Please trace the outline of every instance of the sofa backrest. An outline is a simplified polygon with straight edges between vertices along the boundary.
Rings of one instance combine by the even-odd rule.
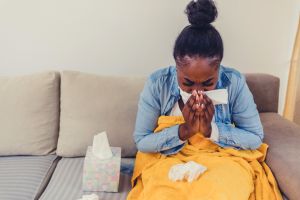
[[[12,78],[0,77],[0,155],[44,155],[56,152],[58,156],[71,157],[84,156],[89,145],[92,145],[93,136],[98,133],[103,131],[107,131],[109,141],[111,146],[117,146],[122,148],[122,157],[131,157],[135,156],[136,150],[136,146],[133,140],[133,134],[138,103],[139,95],[144,85],[146,77],[115,77],[103,76],[71,71],[65,71],[60,74],[57,72],[49,72]],[[259,112],[277,112],[279,91],[279,78],[265,74],[245,74],[248,85],[253,94]]]
[[[87,146],[92,144],[93,136],[99,132],[107,131],[109,141],[111,146],[118,146],[122,147],[122,157],[131,157],[135,155],[136,151],[136,146],[133,140],[133,135],[139,95],[144,85],[145,78],[129,77],[114,77],[100,76],[78,72],[66,71],[62,73],[61,82],[61,106],[60,129],[57,152],[58,155],[67,157],[80,156],[84,156],[86,152]],[[246,79],[250,89],[252,92],[259,111],[262,112],[277,112],[278,100],[279,79],[273,76],[264,74],[246,74]]]
[[[254,73],[247,73],[249,74],[245,74],[246,80],[250,90],[252,93],[259,112],[278,112],[279,89],[280,79],[277,77],[268,74]]]

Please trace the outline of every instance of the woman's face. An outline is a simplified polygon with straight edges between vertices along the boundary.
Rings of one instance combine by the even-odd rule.
[[[216,58],[205,58],[197,56],[193,57],[186,56],[176,61],[178,83],[181,89],[186,92],[190,93],[194,90],[201,91],[215,90],[218,79],[218,75],[220,60]]]

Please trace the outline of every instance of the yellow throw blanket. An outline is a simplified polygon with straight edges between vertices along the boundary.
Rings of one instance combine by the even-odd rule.
[[[263,143],[260,148],[256,150],[236,150],[232,148],[222,148],[212,142],[198,133],[190,138],[183,148],[179,153],[168,156],[158,153],[144,153],[139,151],[136,156],[135,166],[131,183],[133,188],[127,196],[127,200],[283,200],[275,179],[271,171],[264,161],[266,156],[268,145]],[[169,169],[176,164],[188,162],[189,161],[194,161],[207,167],[207,170],[196,180],[190,183],[186,181],[180,181],[174,182],[168,179],[168,175]],[[157,132],[174,125],[184,123],[184,119],[180,116],[161,116],[158,121],[158,126],[154,132]]]

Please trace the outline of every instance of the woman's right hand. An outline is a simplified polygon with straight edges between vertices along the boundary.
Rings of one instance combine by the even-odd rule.
[[[195,90],[194,90],[191,96],[188,100],[183,109],[182,112],[185,122],[179,126],[179,138],[182,140],[186,140],[191,137],[199,131],[200,124],[199,117],[200,116],[202,112],[202,108],[200,106],[200,100],[199,96]]]

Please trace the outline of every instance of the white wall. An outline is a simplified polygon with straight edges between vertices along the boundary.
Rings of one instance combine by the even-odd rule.
[[[147,75],[157,68],[173,64],[172,53],[173,44],[177,35],[187,23],[186,17],[183,12],[188,0],[153,0],[149,1],[143,0],[83,0],[0,0],[0,75],[7,75],[24,74],[51,69],[60,70],[69,69],[102,74],[127,75]],[[280,112],[282,110],[288,74],[289,63],[300,9],[300,0],[217,0],[220,15],[216,23],[217,27],[222,34],[225,45],[225,55],[223,64],[234,67],[243,72],[260,72],[273,74],[281,78]]]

